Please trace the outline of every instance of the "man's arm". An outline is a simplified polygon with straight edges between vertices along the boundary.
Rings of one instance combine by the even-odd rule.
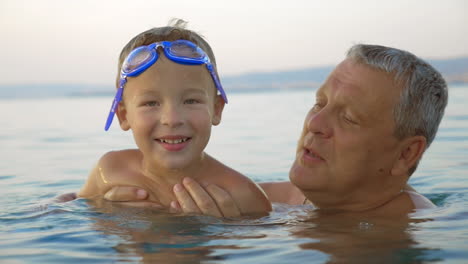
[[[233,217],[240,216],[241,212],[228,192],[218,186],[211,184],[203,186],[196,181],[190,178],[185,178],[181,184],[176,184],[173,191],[178,200],[171,202],[171,212],[179,212],[201,214],[216,216]],[[284,203],[293,205],[302,204],[305,198],[299,189],[289,182],[265,182],[259,184],[264,191],[271,202]],[[146,203],[151,203],[146,200],[148,196],[146,191],[135,187],[123,186],[113,187],[104,197],[108,200],[115,202],[125,202],[124,205],[144,207]]]
[[[241,215],[241,211],[229,193],[223,189],[213,184],[205,186],[200,185],[198,182],[190,178],[184,178],[181,184],[176,184],[174,187],[174,193],[178,200],[171,203],[171,212],[177,212],[192,213],[210,215],[220,217],[237,217]]]

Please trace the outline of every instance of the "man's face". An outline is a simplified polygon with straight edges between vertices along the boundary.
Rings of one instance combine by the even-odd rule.
[[[329,202],[352,202],[370,190],[377,190],[386,186],[391,180],[391,170],[394,163],[399,157],[400,142],[394,135],[395,124],[393,116],[393,109],[399,98],[401,87],[394,82],[389,74],[375,70],[347,59],[340,64],[336,68],[316,93],[316,103],[311,109],[306,117],[302,134],[298,144],[296,159],[290,171],[290,181],[306,193],[326,193],[338,200]]]

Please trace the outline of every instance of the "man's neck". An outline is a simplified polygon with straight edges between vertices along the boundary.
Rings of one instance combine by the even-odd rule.
[[[370,192],[362,193],[353,193],[346,195],[338,195],[335,193],[330,194],[329,192],[320,192],[303,190],[305,197],[317,208],[323,210],[343,211],[352,212],[362,212],[378,210],[395,200],[401,193],[401,189],[404,187],[393,187],[384,189],[374,190]]]

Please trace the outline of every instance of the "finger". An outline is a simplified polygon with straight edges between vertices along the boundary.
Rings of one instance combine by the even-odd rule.
[[[185,177],[182,182],[184,186],[187,190],[199,209],[201,210],[203,214],[208,215],[219,217],[222,217],[223,215],[217,206],[216,202],[212,198],[200,184],[194,180],[188,177]]]
[[[184,213],[190,213],[201,214],[201,211],[185,188],[180,184],[179,183],[174,185],[173,190],[181,209]]]
[[[169,212],[172,213],[182,213],[182,209],[180,205],[177,201],[172,201],[170,204]]]
[[[205,189],[208,193],[216,202],[217,206],[220,210],[224,217],[237,217],[241,216],[241,213],[237,205],[232,197],[228,192],[214,184],[210,184],[205,187]]]
[[[109,201],[120,202],[129,201],[144,200],[148,198],[148,194],[147,191],[136,187],[126,186],[115,186],[107,192],[105,193],[104,198],[105,199]]]
[[[127,207],[144,208],[150,209],[161,210],[166,208],[160,204],[152,202],[140,201],[136,201],[138,202],[114,202],[113,205],[115,205]]]
[[[60,195],[56,197],[52,200],[53,202],[62,203],[70,201],[76,199],[77,197],[76,193],[72,192],[73,193],[68,193]]]

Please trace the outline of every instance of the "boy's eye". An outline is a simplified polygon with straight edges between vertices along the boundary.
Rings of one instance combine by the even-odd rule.
[[[147,101],[149,102],[145,102],[144,105],[145,106],[151,107],[158,106],[159,106],[159,102],[155,101]]]
[[[195,104],[200,103],[200,101],[196,99],[188,99],[184,101],[184,104]]]

